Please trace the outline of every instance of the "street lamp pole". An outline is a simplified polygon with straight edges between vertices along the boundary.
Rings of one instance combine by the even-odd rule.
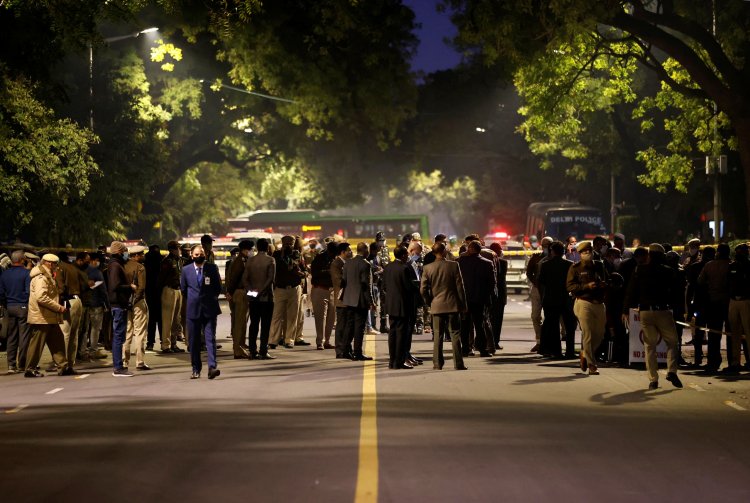
[[[93,132],[94,126],[94,114],[93,110],[94,104],[94,82],[93,78],[94,58],[93,44],[90,40],[88,44],[89,54],[89,122],[90,128]],[[125,35],[113,37],[105,38],[103,42],[110,43],[132,38],[136,38],[143,34],[155,32],[160,29],[157,27],[151,27],[137,32]]]

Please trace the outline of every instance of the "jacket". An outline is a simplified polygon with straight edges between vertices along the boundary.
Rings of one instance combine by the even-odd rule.
[[[385,303],[384,308],[386,313],[391,317],[399,317],[408,318],[414,316],[416,308],[415,298],[418,294],[418,290],[415,283],[412,279],[414,274],[411,265],[396,260],[387,265],[384,271],[382,285],[385,292]]]
[[[272,302],[274,299],[274,286],[276,270],[275,259],[264,252],[259,252],[258,254],[247,259],[241,283],[245,291],[256,291],[260,293],[254,300]],[[248,299],[253,300],[249,296]]]
[[[235,290],[242,289],[244,273],[247,259],[244,254],[239,253],[232,261],[225,275],[225,281],[226,291],[230,296],[234,294]]]
[[[218,266],[206,262],[201,266],[202,279],[199,283],[195,264],[191,264],[182,268],[180,281],[183,298],[186,305],[186,318],[191,319],[214,318],[221,314],[218,298],[221,293],[221,281]]]
[[[127,309],[131,307],[131,298],[133,291],[127,279],[123,265],[123,259],[114,256],[109,263],[107,272],[108,278],[107,287],[108,285],[108,299],[111,307],[118,308]]]
[[[330,266],[330,272],[334,293],[335,307],[343,307],[343,303],[341,299],[341,295],[343,272],[345,261],[339,256],[333,260]]]
[[[134,304],[139,301],[145,298],[145,293],[147,285],[146,272],[145,266],[132,259],[126,263],[124,267],[126,278],[129,284],[134,284],[138,287],[133,294],[132,301]]]
[[[32,269],[30,276],[31,278],[29,304],[27,314],[27,323],[40,325],[51,324],[60,324],[63,320],[63,315],[61,311],[60,296],[58,286],[56,281],[49,269],[45,266],[40,264]]]
[[[550,307],[557,306],[557,307],[564,306],[570,302],[570,297],[567,290],[567,280],[569,269],[573,264],[568,260],[561,256],[552,256],[547,260],[541,262],[537,279],[537,284],[540,290],[542,297],[542,305]]]
[[[457,259],[461,272],[466,294],[467,303],[490,305],[495,286],[495,273],[492,262],[478,255],[474,255],[464,254]]]
[[[426,304],[430,306],[430,313],[435,314],[440,314],[464,312],[467,308],[464,287],[459,266],[455,261],[440,259],[432,262],[424,266],[420,289],[421,294]]]
[[[344,264],[342,280],[342,285],[344,289],[342,300],[344,306],[365,309],[369,309],[373,302],[372,285],[373,287],[371,267],[370,263],[362,255],[357,255]]]

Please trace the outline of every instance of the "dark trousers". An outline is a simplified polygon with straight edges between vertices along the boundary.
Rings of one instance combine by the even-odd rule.
[[[204,341],[206,347],[209,370],[217,367],[216,356],[216,341],[215,337],[217,318],[215,317],[202,317],[198,319],[187,319],[187,327],[191,358],[192,370],[200,374],[202,368],[201,351]],[[200,333],[204,333],[205,341],[204,340]]]
[[[160,335],[162,330],[161,319],[161,305],[160,294],[155,294],[152,296],[147,296],[146,298],[149,314],[147,336],[147,345],[152,347],[155,343],[156,333],[158,327]]]
[[[273,313],[274,303],[254,300],[249,302],[249,313],[250,317],[249,334],[249,347],[251,354],[257,354],[257,338],[260,331],[260,349],[259,354],[264,355],[268,353],[268,343],[270,331],[271,321]]]
[[[348,309],[342,306],[336,307],[336,323],[335,336],[336,356],[346,356],[352,354],[352,348],[346,337],[346,333],[349,315]]]
[[[459,313],[432,314],[433,334],[433,367],[442,369],[444,364],[443,345],[443,341],[446,335],[450,335],[452,346],[454,364],[454,368],[458,369],[464,367],[461,343],[461,319]]]
[[[9,369],[17,368],[20,369],[25,369],[26,356],[30,337],[30,328],[27,322],[27,306],[23,305],[14,305],[12,304],[8,306],[5,321],[7,324],[7,361]]]
[[[380,288],[378,294],[379,292],[379,307],[380,305],[379,314],[380,322],[379,331],[382,333],[388,332],[388,325],[387,316],[385,312],[385,292],[383,288]]]
[[[389,329],[388,343],[389,347],[389,368],[399,368],[405,361],[407,354],[407,342],[410,329],[409,324],[409,318],[405,317],[396,317],[390,316],[389,319],[390,324]]]
[[[491,336],[488,337],[485,331],[486,305],[481,303],[470,303],[468,305],[468,312],[464,317],[465,323],[462,323],[461,330],[461,340],[464,355],[467,355],[472,346],[471,341],[471,328],[474,327],[474,338],[473,345],[475,349],[484,352],[494,352],[494,341]]]
[[[724,326],[728,318],[728,303],[717,302],[709,302],[706,311],[706,323],[709,328],[716,330],[724,330]],[[721,352],[720,351],[722,334],[708,332],[708,348],[707,363],[710,368],[717,369],[721,366],[722,360]]]
[[[123,346],[126,338],[127,322],[127,309],[116,307],[112,307],[111,311],[112,317],[112,341],[111,345],[113,358],[113,366],[115,370],[122,369],[123,367]]]
[[[560,321],[562,320],[565,332],[566,354],[570,356],[575,353],[575,330],[577,325],[577,321],[570,304],[547,304],[543,305],[544,317],[540,338],[540,348],[539,352],[544,355],[559,356],[562,354],[562,350],[560,328]]]
[[[498,298],[498,302],[492,304],[490,322],[491,320],[493,340],[496,348],[499,346],[502,327],[504,316],[505,304],[501,303]]]
[[[363,343],[366,324],[366,320],[368,309],[366,308],[350,307],[348,306],[344,309],[348,311],[347,320],[347,325],[345,333],[346,339],[346,346],[353,347],[352,353],[355,355],[362,355],[363,351]]]

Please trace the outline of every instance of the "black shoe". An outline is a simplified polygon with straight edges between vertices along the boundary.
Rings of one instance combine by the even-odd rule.
[[[63,376],[67,376],[78,375],[78,372],[74,370],[74,369],[70,367],[66,367],[65,369],[61,370],[58,374],[58,375]]]
[[[654,382],[650,382],[648,388],[650,390],[654,390],[658,388],[658,381],[652,381]]]
[[[147,351],[153,351],[154,347],[153,345],[147,345],[146,348]]]
[[[311,344],[312,343],[303,340],[299,340],[294,342],[294,345],[303,346],[310,346]]]
[[[131,377],[135,375],[126,369],[124,368],[120,368],[122,369],[114,369],[112,373],[113,376],[118,377]]]
[[[480,351],[480,357],[490,357],[493,355],[490,352],[486,351]]]
[[[459,366],[461,367],[456,367],[455,370],[467,370],[469,369],[465,366]]]
[[[389,327],[385,326],[381,326],[380,329],[380,333],[386,334],[389,333]]]
[[[295,344],[289,343],[286,344],[285,343],[283,347],[287,349],[293,349]]]
[[[208,377],[208,379],[213,379],[217,377],[221,374],[221,371],[219,369],[215,368],[209,368]]]
[[[185,353],[185,350],[181,348],[177,347],[173,347],[171,348],[173,353]]]
[[[268,348],[273,350],[277,348],[277,344],[268,344]]]
[[[373,358],[364,354],[360,354],[356,355],[353,355],[351,359],[354,361],[368,361],[373,360]]]
[[[336,359],[351,359],[351,355],[347,354],[336,354]]]
[[[44,377],[44,374],[43,374],[37,370],[28,370],[24,372],[24,377],[29,378]]]
[[[170,354],[175,352],[172,349],[172,348],[161,349],[161,354]]]
[[[676,373],[668,372],[670,373],[667,373],[666,379],[672,383],[675,387],[679,388],[683,388],[683,385]]]
[[[739,375],[740,371],[742,370],[742,366],[732,366],[730,365],[720,371],[720,374],[725,375],[729,375],[734,376]]]
[[[248,360],[252,360],[259,359],[259,354],[256,350],[256,352],[249,352],[247,358]]]
[[[395,366],[396,369],[413,369],[414,367],[415,366],[408,364],[410,363],[404,363],[398,366]]]
[[[265,360],[269,360],[276,359],[276,357],[270,354],[266,353],[264,354],[260,354],[258,357],[258,359]]]
[[[216,347],[217,350],[222,349],[223,346],[221,344],[217,344]]]
[[[199,379],[200,377],[200,372],[192,372],[190,379]]]
[[[136,368],[136,370],[143,371],[148,371],[152,370],[152,368],[145,364],[141,364],[143,365],[138,365]]]

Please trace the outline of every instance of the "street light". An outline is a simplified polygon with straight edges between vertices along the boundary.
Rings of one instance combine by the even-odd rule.
[[[93,90],[93,45],[90,41],[88,44],[89,52],[89,77],[90,87],[89,91],[90,105],[90,127],[93,132],[94,126],[93,103],[94,88]],[[129,34],[120,36],[105,38],[103,42],[110,43],[132,38],[136,38],[143,34],[153,33],[158,31],[159,27],[151,27]]]

